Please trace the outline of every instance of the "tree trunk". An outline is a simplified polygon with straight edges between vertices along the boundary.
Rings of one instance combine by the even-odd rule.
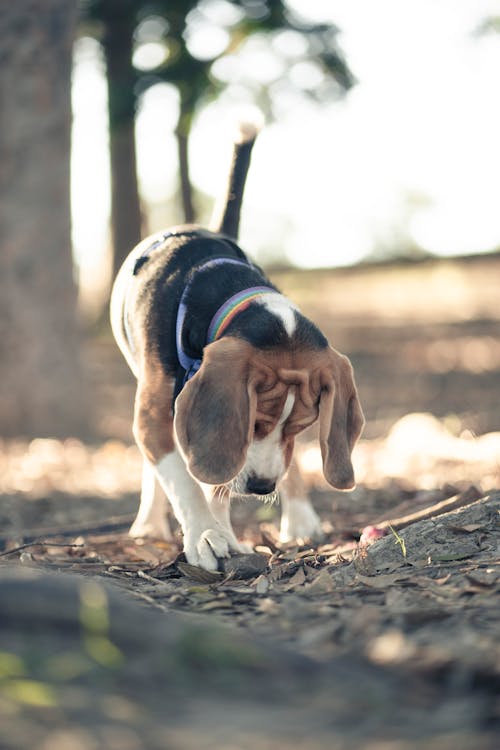
[[[184,219],[185,223],[193,223],[195,219],[195,215],[192,196],[192,188],[189,175],[188,144],[188,136],[177,129],[176,133],[178,152],[180,181],[181,197]]]
[[[193,223],[195,220],[195,212],[193,202],[193,194],[189,171],[189,158],[188,154],[189,136],[192,116],[182,98],[182,91],[180,91],[181,100],[179,118],[175,133],[177,141],[180,180],[181,198],[185,223]]]
[[[112,222],[113,244],[113,271],[115,276],[130,251],[140,240],[142,236],[142,221],[136,171],[136,157],[134,133],[134,121],[117,129],[110,135],[110,148],[112,191]]]
[[[66,0],[19,0],[3,5],[0,17],[0,166],[0,431],[3,436],[85,434],[88,427],[88,408],[84,378],[80,364],[80,339],[76,310],[77,295],[73,277],[70,232],[70,184],[69,180],[71,109],[70,91],[73,37],[77,3]]]
[[[135,128],[135,115],[136,97],[135,90],[136,78],[132,64],[132,40],[134,29],[134,18],[126,13],[118,15],[106,24],[106,30],[103,41],[107,70],[109,114],[112,205],[113,262],[114,274],[118,271],[123,261],[132,248],[140,241],[142,233],[142,220],[136,167]]]

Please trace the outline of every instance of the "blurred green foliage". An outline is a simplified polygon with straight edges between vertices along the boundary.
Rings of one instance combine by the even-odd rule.
[[[102,43],[108,66],[108,75],[114,79],[109,103],[111,128],[134,117],[138,99],[146,89],[159,82],[168,82],[178,89],[180,100],[179,128],[187,135],[197,107],[220,92],[228,83],[217,75],[214,63],[223,59],[227,60],[239,50],[250,37],[261,35],[274,55],[282,60],[280,83],[302,91],[308,97],[322,101],[329,96],[339,95],[354,85],[354,79],[343,56],[338,40],[339,30],[334,24],[313,23],[295,12],[283,0],[81,0],[82,31],[95,37]],[[138,48],[147,44],[163,47],[163,59],[146,70],[138,68],[134,63],[134,54]],[[293,67],[306,62],[315,67],[316,75],[309,75],[310,83],[303,80],[301,84],[289,74]],[[245,81],[239,81],[256,95],[263,87],[245,75]],[[270,81],[265,88],[271,90],[275,81]],[[214,47],[214,35],[221,42]],[[272,90],[269,111],[272,116]],[[119,67],[115,61],[118,57],[122,61]],[[203,37],[206,45],[198,43]]]

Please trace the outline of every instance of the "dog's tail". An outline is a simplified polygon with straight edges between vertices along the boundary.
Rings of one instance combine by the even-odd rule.
[[[235,139],[231,164],[226,188],[221,198],[216,204],[210,224],[210,229],[215,232],[223,233],[234,239],[238,238],[239,223],[244,189],[251,156],[251,152],[258,133],[259,128],[254,123],[242,123],[239,127],[239,131]]]

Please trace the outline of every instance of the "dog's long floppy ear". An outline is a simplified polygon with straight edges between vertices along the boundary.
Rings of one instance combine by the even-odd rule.
[[[342,490],[354,489],[355,481],[351,457],[352,450],[362,431],[365,422],[354,380],[352,366],[347,358],[330,349],[329,356],[330,363],[321,373],[321,390],[319,411],[320,423],[320,443],[322,455],[324,476],[334,488]]]
[[[206,347],[201,367],[194,377],[185,385],[176,401],[174,424],[177,440],[190,472],[195,479],[208,484],[223,484],[234,478],[243,466],[249,444],[253,436],[256,407],[256,393],[249,379],[251,346],[242,341],[231,337],[225,337]]]

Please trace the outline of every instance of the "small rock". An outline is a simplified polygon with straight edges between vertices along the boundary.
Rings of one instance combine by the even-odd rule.
[[[253,578],[263,573],[267,568],[267,560],[261,555],[253,553],[237,555],[221,560],[221,569],[226,575],[231,573],[235,579],[248,579]]]

